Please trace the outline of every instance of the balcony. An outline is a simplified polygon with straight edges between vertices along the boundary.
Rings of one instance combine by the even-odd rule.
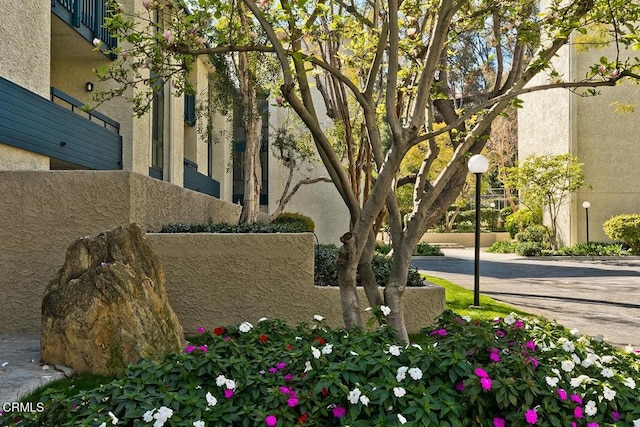
[[[196,191],[218,198],[220,197],[220,183],[217,181],[197,171],[197,164],[186,159],[184,159],[184,187]]]
[[[108,49],[116,48],[116,39],[103,26],[105,18],[108,17],[107,0],[51,0],[51,4],[52,12],[62,20],[72,27],[89,42],[92,42],[94,38],[100,39]]]
[[[95,111],[85,112],[81,102],[52,87],[52,100],[48,100],[5,79],[0,78],[0,143],[5,144],[50,157],[53,165],[55,159],[66,165],[68,169],[92,169],[113,170],[122,169],[122,138],[119,134],[120,124]]]

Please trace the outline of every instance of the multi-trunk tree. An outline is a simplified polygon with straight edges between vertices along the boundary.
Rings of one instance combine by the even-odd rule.
[[[626,78],[638,79],[638,59],[611,58],[611,73],[599,73],[597,64],[586,70],[582,81],[565,81],[553,71],[552,60],[577,31],[587,31],[596,23],[609,24],[609,37],[621,50],[627,45],[638,45],[639,5],[634,2],[615,0],[552,1],[541,11],[537,1],[453,0],[380,0],[362,1],[340,0],[199,0],[187,1],[188,10],[151,1],[150,7],[169,14],[161,29],[152,33],[123,14],[114,15],[109,27],[120,35],[121,42],[133,46],[128,59],[119,57],[113,67],[130,72],[127,62],[141,54],[150,60],[142,63],[156,74],[180,76],[188,71],[195,56],[218,53],[255,51],[271,53],[279,63],[282,81],[279,89],[284,102],[298,115],[309,131],[331,179],[350,212],[349,232],[340,237],[343,243],[338,263],[342,307],[346,326],[362,326],[362,307],[356,292],[356,271],[360,269],[370,306],[384,303],[391,308],[387,321],[396,330],[400,341],[409,339],[404,325],[403,298],[411,254],[425,228],[437,220],[456,198],[466,179],[466,158],[481,151],[487,141],[493,120],[510,104],[518,104],[518,95],[540,90],[609,87]],[[323,118],[329,107],[317,94],[314,75],[327,77],[350,109],[349,117],[358,117],[361,126],[357,141],[371,151],[374,180],[367,189],[367,199],[361,204],[353,177],[333,143]],[[393,269],[382,294],[368,275],[366,255],[374,245],[372,228],[383,208],[387,210],[393,245]],[[405,226],[395,193],[400,165],[410,148],[424,142],[428,147],[413,181],[413,207]],[[249,37],[226,25],[224,38],[220,37],[217,27],[237,15],[240,5],[249,11],[258,29]],[[453,152],[444,168],[434,176],[428,175],[440,154],[435,137],[447,133]],[[543,72],[554,76],[553,82],[533,86],[532,79]]]

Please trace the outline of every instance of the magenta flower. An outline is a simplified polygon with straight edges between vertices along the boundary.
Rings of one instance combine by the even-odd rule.
[[[571,427],[577,427],[577,424],[574,420],[571,424]]]
[[[435,330],[430,333],[430,336],[436,336],[434,335],[442,336],[446,336],[447,334],[447,333],[446,329],[437,329],[439,330]]]
[[[474,372],[478,377],[483,378],[488,378],[488,374],[487,373],[484,369],[480,368],[476,368]]]
[[[536,424],[538,420],[538,416],[536,412],[532,409],[528,409],[525,413],[524,416],[527,423],[532,424]]]
[[[457,384],[456,382],[455,389],[456,391],[460,392],[464,391],[465,387],[463,383],[464,382],[458,382]]]
[[[298,403],[299,402],[297,397],[294,396],[296,395],[291,395],[291,396],[287,401],[287,405],[290,407],[295,407]]]
[[[276,373],[278,371],[277,368],[273,367],[270,367],[268,370],[269,373]]]
[[[613,421],[617,421],[619,420],[621,416],[619,412],[615,411],[613,411],[612,414]]]
[[[230,389],[226,389],[225,388],[224,393],[225,398],[229,399],[234,396],[234,391]]]
[[[490,390],[492,386],[492,381],[490,378],[486,377],[487,378],[481,378],[480,381],[482,388],[482,389],[486,390]]]
[[[292,381],[294,379],[294,375],[289,373],[284,376],[284,380],[287,381]]]
[[[531,362],[534,367],[534,369],[538,367],[539,365],[539,364],[538,360],[533,357],[529,357],[528,359],[530,363]]]
[[[284,394],[289,394],[291,393],[291,389],[288,389],[290,388],[284,386],[280,386],[280,391]]]
[[[199,327],[197,330],[197,332],[201,334],[205,332],[206,329],[203,327]]]
[[[273,415],[269,415],[265,418],[265,422],[267,426],[275,426],[277,423],[277,418]]]
[[[490,348],[489,351],[489,359],[494,362],[500,362],[501,359],[499,354],[499,350],[496,348]]]
[[[280,362],[276,364],[276,368],[280,370],[284,369],[287,365],[287,363],[285,362]]]
[[[196,348],[196,346],[190,345],[184,349],[184,352],[188,354],[193,352]]]
[[[504,331],[500,330],[499,329],[496,333],[496,335],[500,338],[502,338],[506,336],[506,333]]]
[[[333,408],[332,413],[334,417],[339,418],[343,417],[346,413],[346,409],[343,407],[339,406]]]
[[[579,406],[577,406],[574,410],[574,416],[579,419],[582,419],[584,415],[583,414],[583,409]]]
[[[531,340],[525,343],[525,347],[526,347],[533,351],[534,349],[535,351],[536,346],[533,340]]]
[[[582,404],[583,402],[582,398],[578,395],[576,394],[572,394],[570,398],[573,401],[579,404]]]
[[[557,392],[559,396],[560,400],[562,400],[562,401],[566,400],[568,396],[566,391],[562,389],[558,389]]]
[[[587,427],[599,427],[599,424],[597,422],[593,422],[591,423],[587,423]]]
[[[502,418],[498,417],[494,417],[493,419],[493,423],[494,427],[505,427],[505,420]]]
[[[202,352],[208,352],[208,347],[206,345],[203,345],[198,347]]]
[[[523,328],[524,324],[521,320],[517,320],[514,324],[514,328],[517,329]]]

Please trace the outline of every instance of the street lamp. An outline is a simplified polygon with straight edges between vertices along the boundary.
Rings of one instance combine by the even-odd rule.
[[[475,247],[474,270],[474,300],[473,307],[480,308],[479,298],[479,294],[480,244],[480,202],[481,180],[481,175],[488,170],[489,164],[487,158],[482,155],[478,154],[471,157],[468,162],[468,168],[471,173],[475,174],[476,178],[475,193]]]
[[[590,202],[586,201],[584,201],[582,205],[582,206],[585,210],[586,230],[586,242],[588,245],[589,241],[589,220],[588,211],[590,206]]]

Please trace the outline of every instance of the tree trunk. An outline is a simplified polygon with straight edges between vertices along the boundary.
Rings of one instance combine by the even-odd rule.
[[[355,236],[349,232],[343,235],[340,239],[343,244],[338,255],[337,266],[342,308],[344,321],[347,328],[356,327],[363,327],[360,311],[357,289],[356,276],[358,261],[356,254],[356,241]]]
[[[238,66],[240,85],[246,130],[246,145],[243,162],[244,185],[243,208],[240,217],[239,223],[253,223],[257,221],[260,205],[260,198],[262,175],[260,156],[262,119],[257,107],[257,97],[256,90],[249,68],[249,60],[246,52],[240,52],[238,56]]]
[[[409,342],[408,334],[404,320],[403,296],[406,286],[411,254],[405,247],[398,250],[394,250],[393,257],[393,264],[390,277],[384,291],[384,298],[386,305],[390,307],[391,313],[387,317],[389,325],[397,332],[399,341],[405,344]]]
[[[358,273],[366,294],[370,306],[378,306],[383,304],[383,298],[378,290],[378,286],[372,264],[372,260],[375,254],[375,249],[376,241],[374,233],[371,232],[361,255],[357,268]]]

